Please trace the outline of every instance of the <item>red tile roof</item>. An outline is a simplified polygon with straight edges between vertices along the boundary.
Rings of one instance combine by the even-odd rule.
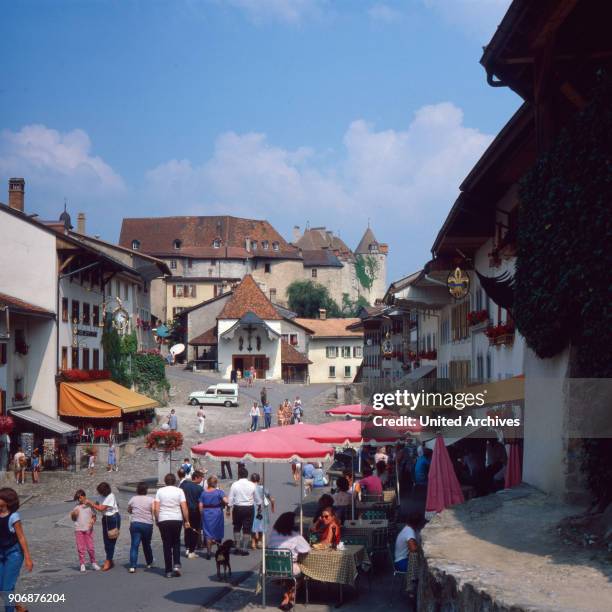
[[[292,346],[285,340],[281,340],[281,363],[289,365],[307,365],[312,363],[304,354],[300,352]]]
[[[50,317],[55,317],[54,313],[51,311],[22,300],[0,292],[0,306],[7,306],[10,311],[27,313]]]
[[[233,295],[224,306],[217,319],[240,319],[248,312],[252,312],[263,320],[280,320],[283,318],[279,313],[254,280],[252,276],[248,274],[244,278],[240,284],[233,290]]]
[[[244,259],[252,257],[301,259],[299,249],[287,243],[268,221],[240,218],[227,216],[186,216],[151,218],[123,218],[119,244],[127,248],[132,248],[132,242],[137,239],[140,243],[140,250],[151,255],[170,257],[184,257],[220,259]],[[257,248],[247,251],[246,238],[257,242]],[[181,249],[174,249],[175,240],[181,240]],[[220,241],[219,249],[213,246],[216,239]],[[268,249],[263,248],[264,241],[268,241]],[[278,243],[278,250],[273,249],[274,242]]]
[[[361,320],[357,318],[336,318],[318,319],[296,318],[296,322],[309,328],[314,331],[313,338],[336,337],[363,337],[363,331],[353,331],[347,328],[356,323],[361,323]]]

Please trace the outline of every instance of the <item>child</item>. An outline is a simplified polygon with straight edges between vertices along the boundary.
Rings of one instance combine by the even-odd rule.
[[[70,515],[75,524],[75,536],[80,565],[80,570],[82,573],[86,572],[85,557],[86,550],[88,553],[91,565],[93,570],[100,570],[100,566],[96,563],[93,536],[93,526],[96,520],[96,516],[95,512],[90,506],[85,504],[87,498],[85,493],[82,489],[78,489],[74,496],[74,500],[80,502],[72,511]]]
[[[36,484],[40,483],[39,482],[40,466],[40,457],[38,449],[35,449],[33,452],[31,465],[32,469],[31,476],[32,474],[32,482]]]
[[[189,458],[185,456],[183,464],[181,466],[184,472],[185,476],[185,478],[191,478],[191,472],[193,467],[191,462]]]
[[[88,471],[89,475],[94,475],[95,471],[95,455],[92,451],[89,455],[88,464]]]

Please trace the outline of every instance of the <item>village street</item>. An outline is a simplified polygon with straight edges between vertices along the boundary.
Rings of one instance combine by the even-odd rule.
[[[65,609],[109,610],[191,610],[210,603],[227,593],[227,585],[216,580],[214,561],[183,560],[183,578],[167,581],[163,573],[163,560],[159,535],[156,529],[153,540],[155,568],[149,571],[139,570],[134,576],[127,573],[129,541],[127,502],[133,493],[119,488],[123,483],[156,476],[155,454],[140,445],[135,455],[121,460],[119,472],[107,473],[102,465],[92,477],[86,473],[42,472],[40,485],[35,486],[30,483],[18,487],[19,494],[25,502],[20,510],[34,562],[33,573],[22,572],[17,588],[17,593],[63,593],[66,597]],[[105,574],[89,571],[84,575],[79,574],[72,522],[67,514],[73,506],[72,497],[76,488],[82,488],[91,496],[95,496],[95,485],[106,479],[117,493],[123,523],[116,551],[116,569]],[[186,372],[176,366],[168,369],[168,377],[172,386],[171,404],[157,411],[163,417],[173,407],[178,415],[180,431],[184,434],[186,452],[177,454],[177,462],[189,454],[188,449],[200,439],[196,427],[195,408],[187,405],[187,394],[219,380],[213,376]],[[258,383],[252,388],[240,387],[241,396],[240,407],[206,406],[206,439],[244,431],[248,428],[248,409],[252,400],[258,398],[262,384]],[[268,396],[274,407],[286,397],[293,399],[297,394],[303,399],[306,422],[325,421],[324,408],[333,404],[333,385],[289,385],[266,383]],[[272,465],[267,471],[269,487],[278,504],[276,513],[293,508],[299,501],[299,489],[293,485],[289,465]],[[257,565],[259,557],[253,553],[247,557],[232,557],[235,582],[245,578]],[[96,553],[101,560],[104,554],[100,526],[96,530]],[[203,460],[200,465],[213,473],[219,473],[219,463]],[[42,604],[28,604],[31,610],[51,608]],[[228,491],[231,481],[221,481],[221,487]],[[226,521],[226,536],[231,538],[231,525]],[[247,465],[250,471],[261,471],[261,466]],[[60,604],[54,604],[54,609],[61,609]]]

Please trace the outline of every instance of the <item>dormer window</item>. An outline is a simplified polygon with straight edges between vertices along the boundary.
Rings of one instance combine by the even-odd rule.
[[[132,241],[132,249],[137,251],[138,250],[140,249],[140,241],[135,239],[135,240]]]
[[[268,250],[269,248],[269,241],[265,240],[263,241],[262,242],[262,247],[264,250]]]
[[[220,248],[221,246],[221,240],[219,239],[215,239],[213,242],[213,248]]]
[[[256,250],[257,250],[257,241],[253,240],[251,243],[251,247],[253,251]]]
[[[173,248],[176,250],[180,250],[182,246],[182,241],[179,239],[175,239],[173,242]]]
[[[280,248],[279,242],[275,241],[272,244],[274,252],[275,251],[279,251],[279,247]]]

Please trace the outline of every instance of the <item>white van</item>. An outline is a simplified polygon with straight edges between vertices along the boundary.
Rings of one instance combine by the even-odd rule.
[[[189,404],[193,406],[204,404],[216,404],[223,405],[227,407],[234,406],[238,406],[239,400],[239,389],[237,384],[233,383],[223,383],[215,385],[211,385],[204,391],[198,391],[192,392],[189,396]]]

